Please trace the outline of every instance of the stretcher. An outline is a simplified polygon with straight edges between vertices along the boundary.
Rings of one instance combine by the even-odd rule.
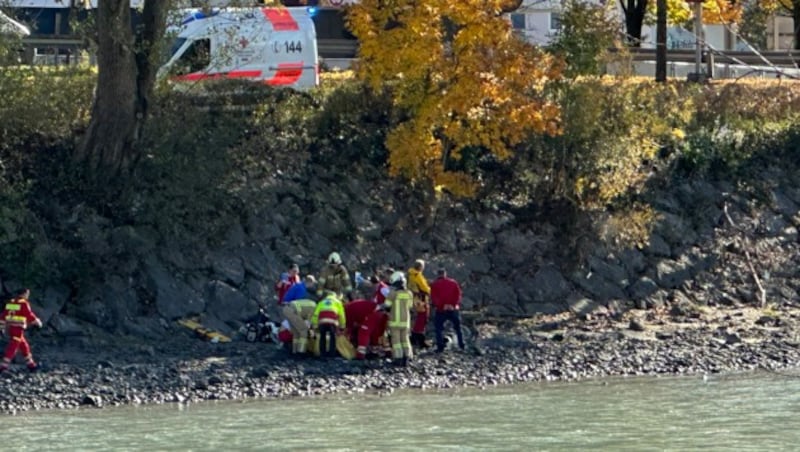
[[[337,335],[336,340],[336,348],[339,353],[344,359],[349,360],[353,359],[355,357],[356,351],[349,339],[344,335]]]
[[[219,332],[210,329],[199,323],[193,319],[182,319],[177,321],[177,323],[192,330],[200,337],[208,341],[224,343],[231,342],[231,338]]]

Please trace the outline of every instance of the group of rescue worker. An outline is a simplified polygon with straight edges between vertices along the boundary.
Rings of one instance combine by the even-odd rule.
[[[441,353],[445,349],[444,326],[449,321],[455,331],[459,347],[463,350],[465,346],[462,334],[460,313],[462,292],[458,283],[448,276],[445,269],[439,269],[437,277],[430,285],[424,275],[425,264],[424,260],[416,260],[406,273],[390,268],[375,272],[369,279],[364,279],[358,271],[353,278],[359,293],[372,292],[370,298],[356,298],[350,275],[336,251],[328,256],[327,263],[316,278],[311,274],[301,279],[298,265],[292,265],[275,285],[279,306],[284,319],[279,337],[296,356],[315,354],[325,357],[337,356],[342,350],[336,342],[345,340],[355,348],[354,358],[362,360],[372,356],[393,358],[395,365],[406,366],[415,353],[413,347],[426,348],[431,346],[425,335],[432,307],[434,311],[435,339],[436,351]]]
[[[327,264],[320,272],[318,279],[310,274],[301,280],[298,266],[294,265],[282,275],[275,287],[284,321],[279,337],[296,356],[312,354],[328,357],[337,356],[337,341],[345,340],[355,348],[354,359],[366,359],[369,355],[393,357],[395,364],[406,366],[414,353],[413,347],[429,348],[426,332],[432,306],[434,314],[436,352],[442,352],[445,347],[443,331],[446,322],[450,321],[456,334],[459,348],[463,350],[465,346],[462,334],[460,313],[462,292],[458,283],[448,276],[443,268],[439,269],[437,278],[430,285],[424,275],[425,261],[417,260],[406,273],[390,268],[377,272],[366,281],[359,273],[355,273],[356,288],[373,289],[371,298],[356,299],[349,273],[337,252],[328,255]],[[0,316],[0,335],[8,334],[8,341],[0,366],[0,373],[6,371],[17,354],[22,353],[29,371],[36,371],[38,367],[24,333],[29,326],[42,327],[42,322],[34,313],[29,301],[30,293],[29,289],[20,289],[4,306]]]

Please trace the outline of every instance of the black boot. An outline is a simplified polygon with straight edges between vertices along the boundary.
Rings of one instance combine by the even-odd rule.
[[[402,367],[406,367],[408,366],[409,358],[404,356],[405,357],[401,358],[400,366]]]

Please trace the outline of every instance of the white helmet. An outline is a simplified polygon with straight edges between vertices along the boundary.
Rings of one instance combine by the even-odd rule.
[[[342,262],[340,255],[336,252],[332,252],[329,256],[328,259],[328,263],[331,264],[341,264]]]
[[[392,273],[389,280],[390,284],[394,285],[399,282],[405,283],[405,275],[400,271],[394,271],[396,272]]]

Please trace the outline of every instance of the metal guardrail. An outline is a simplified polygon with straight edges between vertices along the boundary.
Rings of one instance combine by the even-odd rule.
[[[765,66],[765,58],[770,64],[781,67],[800,67],[800,50],[782,50],[778,51],[768,51],[760,52],[761,56],[752,52],[740,51],[713,51],[713,61],[718,64],[739,64]],[[628,48],[626,49],[611,49],[613,52],[623,54],[628,52],[634,61],[655,61],[655,49]],[[669,49],[667,53],[667,62],[681,62],[690,63],[695,62],[695,49]],[[703,63],[707,62],[708,56],[707,48],[703,54]]]
[[[74,50],[83,48],[86,44],[82,39],[71,36],[66,36],[54,37],[38,35],[33,35],[22,39],[23,46],[27,49],[41,48]],[[342,39],[319,39],[317,43],[319,58],[355,58],[357,51],[357,42],[354,40]]]
[[[765,65],[765,58],[770,64],[781,67],[800,67],[800,50],[781,50],[779,51],[767,51],[761,52],[762,57],[752,52],[740,51],[719,51],[713,53],[713,61],[718,64],[728,64]],[[322,39],[317,42],[319,56],[323,59],[352,59],[357,57],[357,41],[342,39]],[[26,48],[77,49],[84,48],[84,41],[73,36],[51,37],[33,35],[23,39],[23,44]],[[614,53],[630,55],[633,61],[655,61],[655,49],[637,48],[626,48],[622,49],[609,49]],[[681,62],[690,63],[695,62],[695,49],[669,49],[667,53],[667,62]],[[703,54],[703,62],[705,63],[708,57],[708,49]]]

